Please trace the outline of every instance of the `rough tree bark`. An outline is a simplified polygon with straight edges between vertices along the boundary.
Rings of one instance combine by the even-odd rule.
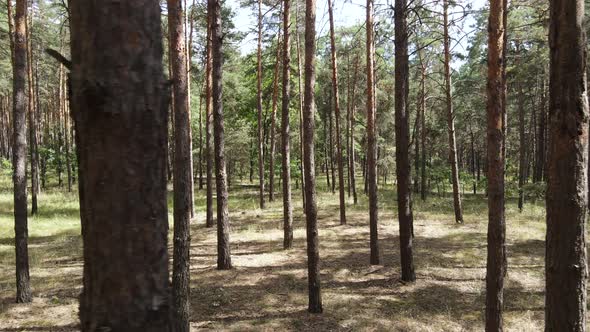
[[[290,157],[290,140],[289,115],[290,93],[290,63],[291,59],[290,50],[290,0],[284,0],[283,5],[283,32],[284,36],[283,47],[283,74],[281,121],[282,163],[283,208],[284,240],[283,246],[285,250],[292,247],[293,243],[293,216],[291,196]]]
[[[550,54],[550,95],[549,112],[550,126],[548,180],[546,203],[547,207],[546,270],[545,331],[586,331],[586,297],[587,264],[585,234],[585,225],[587,213],[588,103],[586,89],[586,39],[584,21],[584,0],[555,0],[550,3],[550,30],[549,34]]]
[[[314,147],[314,130],[315,125],[314,121],[315,105],[314,97],[315,77],[315,54],[316,46],[315,41],[316,31],[315,27],[316,13],[316,4],[315,0],[306,0],[305,33],[305,77],[303,121],[303,144],[304,148],[305,182],[306,199],[305,203],[306,217],[307,250],[308,262],[308,277],[309,299],[308,311],[312,313],[319,313],[323,312],[320,284],[319,238],[318,234],[317,219],[316,190]]]
[[[174,105],[175,148],[173,172],[174,229],[173,244],[172,307],[173,327],[176,332],[188,332],[190,328],[189,324],[190,306],[190,252],[191,185],[192,181],[191,161],[190,120],[188,104],[189,100],[186,53],[184,36],[183,9],[181,0],[167,0],[170,56],[171,55],[173,99]]]
[[[505,125],[505,87],[506,83],[503,73],[503,68],[506,60],[505,55],[506,28],[504,18],[506,14],[505,0],[491,0],[488,27],[489,36],[488,45],[487,115],[487,138],[488,220],[486,283],[486,298],[485,325],[486,331],[503,331],[503,296],[504,280],[507,266],[505,240],[505,195],[504,191],[505,177],[504,131]]]
[[[366,70],[367,80],[367,167],[367,175],[369,202],[370,245],[370,264],[375,265],[380,264],[378,232],[378,205],[376,164],[377,158],[377,141],[375,124],[376,116],[376,112],[374,102],[374,72],[373,68],[374,64],[373,39],[373,14],[374,0],[367,0],[366,13],[366,50],[367,66]]]
[[[116,331],[171,331],[170,324],[167,240],[166,157],[168,95],[162,67],[162,37],[159,0],[140,0],[129,2],[112,2],[71,0],[70,4],[71,16],[72,72],[72,110],[75,120],[79,162],[80,205],[84,248],[83,290],[80,299],[81,331],[111,330]],[[129,42],[128,36],[134,36],[133,42]]]
[[[401,280],[408,282],[412,282],[416,280],[413,261],[413,215],[411,201],[411,172],[409,156],[409,113],[407,105],[409,86],[408,43],[407,8],[407,0],[395,0],[395,126],[397,191],[401,262],[402,272]]]
[[[221,5],[220,0],[208,0],[211,27],[212,47],[212,93],[214,125],[214,139],[217,205],[217,245],[218,253],[217,268],[221,270],[232,269],[230,250],[229,233],[230,222],[229,224],[228,200],[227,179],[225,156],[225,149],[224,132],[222,94],[223,93],[222,80],[223,52],[222,54],[223,33],[222,28]]]
[[[13,90],[13,174],[14,196],[15,240],[16,270],[16,303],[32,302],[32,298],[30,286],[28,248],[27,192],[26,157],[27,142],[26,135],[27,95],[26,91],[27,69],[27,52],[26,15],[27,9],[26,0],[17,0],[15,9],[14,24]],[[11,1],[8,1],[8,7],[11,8]]]
[[[335,125],[336,145],[336,156],[338,168],[339,193],[340,209],[340,224],[345,226],[346,222],[345,190],[344,181],[344,170],[341,139],[340,126],[340,105],[338,81],[338,70],[335,37],[333,6],[332,0],[328,0],[328,6],[330,25],[330,38],[331,52],[332,74],[332,86],[334,106]]]

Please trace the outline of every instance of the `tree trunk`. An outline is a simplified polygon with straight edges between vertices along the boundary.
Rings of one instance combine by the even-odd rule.
[[[545,331],[586,331],[586,293],[587,265],[585,235],[585,226],[587,210],[587,184],[588,104],[586,90],[586,40],[584,22],[584,4],[583,0],[569,1],[557,0],[550,3],[550,103],[549,176],[547,190],[546,284]]]
[[[280,58],[281,51],[280,42],[280,28],[277,34],[277,47],[276,60],[274,72],[273,94],[271,116],[270,142],[269,165],[269,202],[274,202],[274,185],[275,165],[274,163],[275,159],[276,141],[275,143],[276,131],[276,115],[278,99],[278,84],[279,80]]]
[[[206,96],[206,147],[205,151],[206,159],[206,227],[210,228],[214,226],[215,224],[213,208],[213,177],[214,159],[213,118],[212,73],[213,60],[212,57],[212,21],[211,7],[208,5],[207,22],[207,26],[208,30],[207,35],[207,45],[205,82]]]
[[[408,41],[408,33],[406,8],[407,0],[395,0],[395,125],[397,192],[400,241],[400,250],[402,273],[401,280],[408,282],[412,282],[416,280],[413,261],[413,216],[411,200],[411,171],[409,157],[409,114],[407,106],[409,88]]]
[[[354,130],[355,126],[356,100],[356,84],[358,77],[358,66],[359,59],[358,54],[355,58],[353,80],[351,91],[351,96],[352,100],[351,102],[350,127],[350,153],[349,160],[350,158],[351,188],[353,196],[353,201],[355,205],[358,203],[357,193],[356,189],[355,164],[355,139]]]
[[[303,137],[303,119],[304,99],[304,95],[302,79],[303,75],[302,67],[301,54],[301,49],[299,33],[299,5],[295,5],[296,18],[295,22],[296,40],[296,44],[298,72],[299,108],[299,126],[300,142],[299,146],[300,158],[300,170],[302,191],[302,200],[303,210],[306,214],[306,195],[304,174],[305,174],[304,156]]]
[[[338,80],[338,70],[336,49],[335,40],[335,35],[334,20],[332,0],[328,0],[328,6],[330,25],[331,63],[332,61],[332,86],[334,106],[335,127],[336,143],[336,156],[338,168],[339,197],[340,201],[340,224],[345,226],[346,222],[345,190],[344,181],[344,171],[341,140],[340,127],[340,106]]]
[[[519,139],[519,158],[518,191],[518,207],[520,212],[522,212],[524,203],[524,192],[523,187],[525,183],[526,169],[526,158],[527,150],[526,146],[528,143],[526,142],[525,123],[525,119],[524,98],[524,94],[522,90],[522,83],[517,83],[518,87],[518,117]],[[518,54],[518,43],[516,49]]]
[[[327,112],[329,127],[329,138],[328,136],[329,142],[328,149],[330,170],[331,178],[331,185],[330,189],[333,195],[335,193],[335,181],[336,183],[335,175],[334,152],[333,137],[334,139],[333,130],[333,121],[331,109],[332,107],[333,92],[331,92],[330,95],[328,112]]]
[[[39,190],[38,179],[38,158],[35,147],[37,143],[37,139],[35,111],[34,79],[33,74],[33,57],[31,36],[32,16],[32,12],[29,16],[30,11],[28,9],[25,14],[27,17],[25,20],[27,56],[28,98],[28,118],[30,162],[31,174],[31,215],[34,215],[38,213],[38,194]]]
[[[172,294],[173,303],[172,310],[172,319],[174,330],[178,332],[188,332],[190,328],[189,322],[190,310],[189,294],[190,290],[190,228],[191,206],[191,186],[192,182],[190,156],[191,152],[190,131],[188,83],[188,76],[183,24],[183,8],[180,0],[167,0],[168,8],[168,27],[170,35],[170,53],[171,57],[173,90],[175,139],[175,152],[173,184],[174,218],[173,259]]]
[[[27,40],[26,23],[27,9],[26,0],[17,0],[15,9],[14,26],[13,89],[13,174],[14,196],[15,240],[16,270],[16,303],[32,302],[32,298],[30,286],[28,250],[27,190],[26,159],[27,142],[26,137],[26,117],[28,100],[26,91],[27,71]],[[11,8],[11,1],[8,1],[8,7]]]
[[[283,197],[283,207],[284,241],[283,245],[284,249],[288,249],[292,248],[293,242],[293,216],[291,196],[290,159],[290,140],[289,115],[290,93],[290,63],[291,59],[290,50],[290,0],[283,0],[283,31],[284,36],[283,47],[283,69],[282,73],[283,77],[282,93],[281,126],[282,156],[282,175]]]
[[[487,171],[488,219],[486,282],[486,331],[503,331],[503,294],[504,282],[507,266],[505,239],[505,153],[504,138],[506,97],[505,92],[506,83],[503,68],[506,60],[505,53],[505,38],[506,28],[504,18],[506,14],[506,2],[502,0],[491,0],[488,27],[489,34],[488,47],[487,117]]]
[[[452,101],[450,61],[450,38],[448,28],[448,12],[449,0],[443,0],[444,20],[444,50],[445,86],[447,115],[449,142],[449,155],[451,166],[451,170],[453,189],[453,194],[455,217],[456,223],[463,223],[462,206],[460,194],[460,184],[457,157],[457,153],[454,118],[454,113]]]
[[[544,176],[543,176],[545,167],[546,151],[546,134],[545,136],[546,128],[547,113],[546,110],[546,93],[545,74],[543,73],[542,81],[541,86],[541,102],[539,110],[538,121],[537,137],[536,146],[536,164],[535,171],[533,177],[533,182],[539,182],[543,180]]]
[[[373,68],[374,64],[373,33],[373,14],[374,0],[367,0],[366,17],[366,48],[367,66],[366,70],[367,80],[367,155],[367,175],[369,202],[370,246],[370,264],[375,265],[380,264],[378,232],[378,216],[377,171],[376,167],[377,155],[377,141],[375,124],[376,116],[376,111],[374,103],[374,72]]]
[[[258,158],[259,180],[259,205],[261,209],[265,209],[264,188],[264,157],[263,126],[262,96],[262,7],[262,0],[258,0],[258,37],[257,60],[257,99],[258,121]]]
[[[421,149],[420,182],[421,185],[420,190],[420,196],[422,201],[426,201],[427,184],[426,165],[426,141],[427,137],[426,126],[426,91],[425,87],[426,79],[426,64],[422,56],[422,52],[418,52],[420,59],[420,92],[421,98],[420,102],[421,122],[420,126],[421,128],[421,135],[420,139]]]
[[[230,222],[229,221],[227,179],[225,157],[225,149],[224,132],[222,94],[222,66],[223,60],[222,45],[223,39],[221,9],[221,4],[220,0],[208,0],[209,9],[211,17],[212,57],[213,61],[212,72],[214,131],[216,178],[217,210],[217,242],[218,256],[217,267],[221,270],[232,269],[230,250],[229,233]]]
[[[71,105],[75,120],[80,166],[80,204],[84,250],[84,268],[83,289],[80,299],[81,331],[105,330],[120,331],[170,331],[167,239],[166,156],[168,94],[162,68],[162,38],[159,2],[154,0],[140,0],[135,2],[71,1],[72,93]],[[132,43],[126,36],[135,36]]]
[[[315,122],[314,120],[315,106],[314,98],[315,78],[315,55],[316,47],[315,43],[316,39],[315,23],[316,17],[316,4],[315,0],[306,0],[305,35],[305,79],[303,121],[303,136],[304,156],[306,202],[305,200],[307,240],[308,272],[309,300],[308,311],[312,313],[319,313],[323,312],[320,285],[319,236],[318,238],[317,213],[315,182],[314,133]]]

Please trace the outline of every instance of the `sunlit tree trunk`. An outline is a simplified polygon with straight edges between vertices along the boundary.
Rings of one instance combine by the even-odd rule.
[[[211,7],[208,5],[207,22],[207,39],[205,83],[206,99],[206,147],[205,151],[206,159],[206,227],[213,227],[215,223],[214,219],[213,204],[213,170],[214,166],[213,117],[212,83],[212,68],[213,64],[212,60],[212,37],[211,30],[212,22]]]
[[[265,209],[264,186],[264,158],[263,121],[262,98],[262,0],[258,0],[258,37],[257,60],[257,100],[258,122],[258,148],[259,192],[259,205],[261,209]]]
[[[217,268],[221,270],[232,269],[230,250],[229,233],[230,222],[229,224],[228,199],[226,163],[225,160],[225,146],[222,95],[222,71],[223,55],[222,51],[223,35],[222,27],[221,6],[220,0],[208,0],[211,27],[212,47],[212,83],[213,119],[214,129],[216,181],[217,207],[217,245],[218,253]]]
[[[269,166],[269,202],[274,202],[274,186],[275,164],[276,138],[276,114],[277,110],[279,87],[278,89],[279,81],[280,57],[281,52],[280,41],[280,28],[277,34],[277,44],[276,59],[274,71],[273,96],[272,103],[271,118],[270,141]]]
[[[27,71],[27,34],[26,27],[27,7],[26,0],[16,0],[14,23],[14,48],[13,69],[13,168],[14,204],[15,232],[16,276],[16,303],[32,302],[32,298],[30,285],[28,247],[27,193],[26,154],[27,145],[26,134],[27,95],[26,91]],[[9,13],[12,1],[8,0]]]
[[[488,45],[487,115],[487,165],[488,225],[487,248],[486,287],[486,320],[485,325],[486,331],[503,331],[503,295],[504,281],[507,265],[505,241],[505,158],[504,149],[505,107],[506,103],[505,94],[505,87],[506,83],[503,73],[503,67],[506,61],[504,44],[506,29],[504,17],[506,13],[505,0],[491,0],[488,27],[489,34]]]

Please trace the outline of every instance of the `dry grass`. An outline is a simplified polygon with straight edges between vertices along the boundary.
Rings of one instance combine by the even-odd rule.
[[[337,197],[320,188],[318,195],[324,313],[319,315],[307,314],[305,235],[299,197],[295,197],[295,250],[282,251],[281,196],[264,211],[256,208],[256,190],[250,187],[235,187],[230,195],[232,256],[235,268],[230,271],[216,271],[216,246],[215,231],[204,227],[203,192],[197,198],[198,213],[192,225],[191,282],[192,327],[196,330],[259,331],[479,331],[483,329],[487,212],[484,197],[465,196],[465,225],[454,225],[451,198],[430,198],[427,203],[415,202],[415,261],[418,281],[412,285],[399,282],[399,242],[392,187],[381,190],[380,243],[383,266],[369,266],[367,201],[362,194],[359,206],[347,208],[349,225],[339,226]],[[9,188],[0,193],[0,331],[76,331],[77,317],[77,296],[80,291],[82,267],[76,196],[52,190],[42,196],[42,214],[30,221],[31,279],[35,300],[31,305],[13,305],[14,292],[11,201]],[[543,326],[543,301],[544,208],[529,204],[523,213],[519,215],[512,201],[507,210],[509,268],[505,296],[505,326],[507,331],[540,331]]]

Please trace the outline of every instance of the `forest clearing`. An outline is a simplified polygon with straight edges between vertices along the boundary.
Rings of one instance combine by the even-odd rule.
[[[389,184],[380,190],[382,222],[379,229],[383,266],[369,265],[367,198],[362,194],[358,205],[349,210],[349,223],[341,227],[338,218],[338,198],[323,187],[318,188],[321,265],[325,311],[321,316],[307,313],[304,223],[300,208],[294,211],[294,248],[282,251],[281,201],[270,203],[264,211],[257,208],[256,188],[246,183],[231,188],[230,202],[232,227],[231,235],[234,270],[220,271],[216,269],[215,230],[204,227],[204,210],[199,209],[191,224],[191,328],[196,330],[239,331],[481,331],[484,321],[486,216],[481,214],[486,204],[483,196],[464,195],[465,224],[457,226],[452,217],[452,196],[441,197],[433,196],[428,202],[415,204],[415,261],[417,272],[415,285],[400,282],[399,259],[399,243],[393,187]],[[0,198],[0,298],[0,331],[78,331],[78,298],[82,284],[82,251],[76,195],[53,187],[43,194],[44,206],[30,223],[31,282],[35,296],[32,303],[25,306],[13,304],[14,280],[13,276],[14,252],[12,244],[10,185],[7,181],[8,173],[4,170]],[[518,212],[516,200],[510,199],[507,205],[508,272],[505,293],[505,331],[538,331],[542,329],[544,300],[541,290],[544,283],[544,208],[539,204],[528,204],[522,214]],[[196,198],[198,207],[205,206],[202,190]],[[301,195],[294,192],[294,200]]]
[[[489,331],[586,332],[588,324],[588,265],[586,228],[590,199],[590,115],[587,83],[589,19],[582,0],[0,0],[0,331],[167,332],[201,331]]]

